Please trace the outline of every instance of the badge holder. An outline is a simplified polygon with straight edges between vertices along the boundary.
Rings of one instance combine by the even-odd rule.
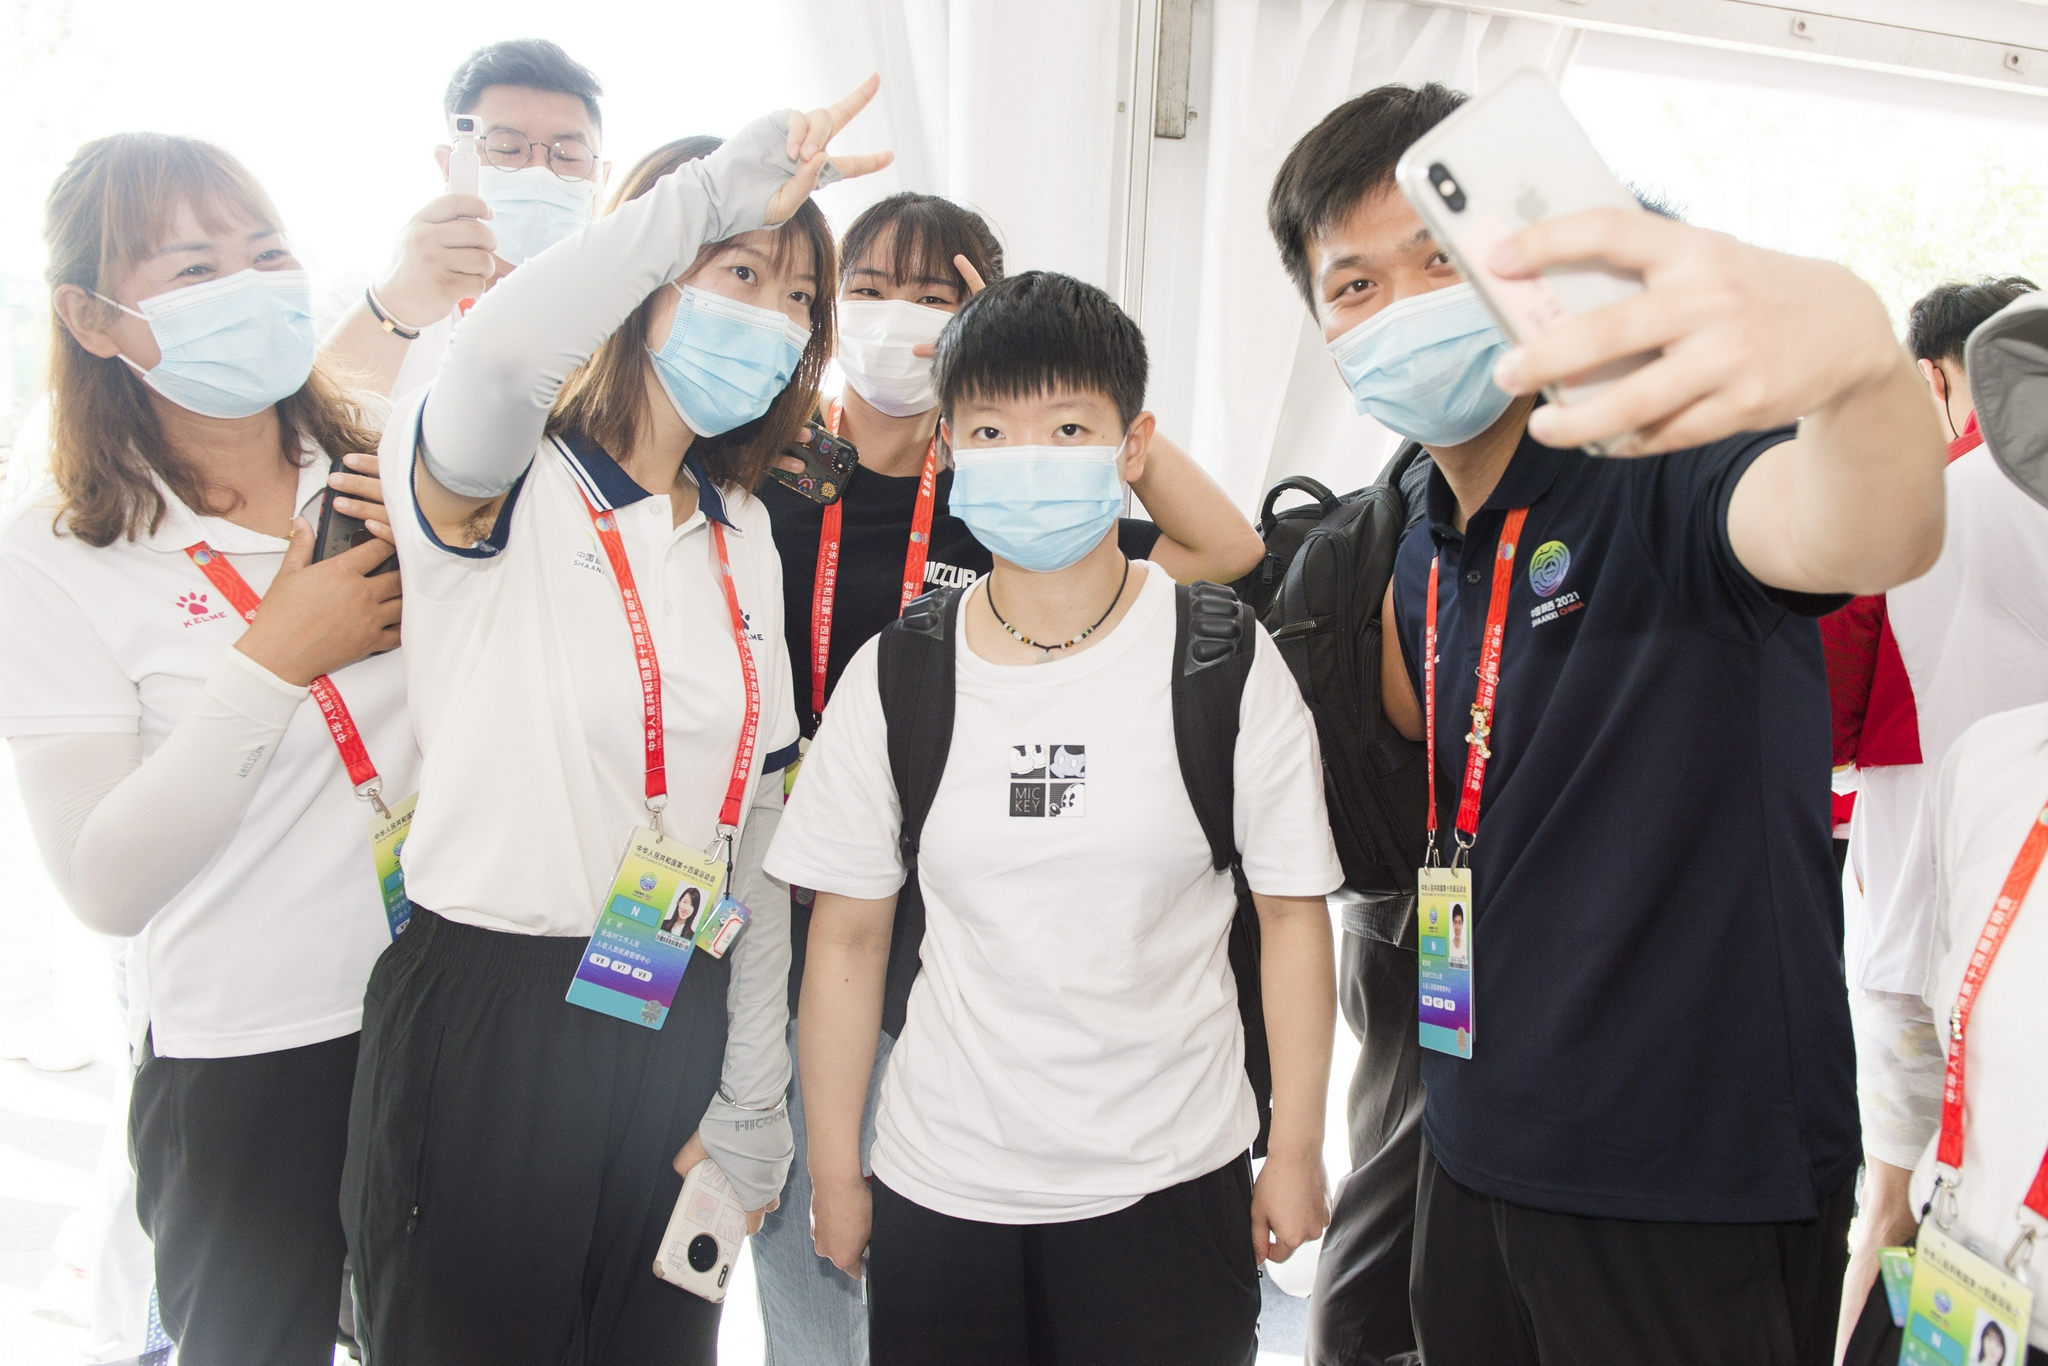
[[[727,954],[750,921],[750,912],[730,892],[738,823],[758,731],[760,686],[732,579],[723,528],[714,521],[711,530],[744,676],[747,709],[713,849],[709,854],[666,836],[661,822],[667,799],[660,671],[650,627],[640,601],[614,514],[587,501],[586,505],[612,567],[632,636],[642,690],[645,755],[645,802],[650,824],[632,831],[565,999],[570,1003],[656,1030],[663,1027],[693,953],[700,949],[715,959]]]
[[[402,861],[402,853],[417,802],[417,793],[407,796],[394,806],[387,806],[381,796],[381,778],[373,778],[357,788],[357,796],[370,802],[374,812],[368,824],[374,866],[391,937],[394,941],[410,926],[411,904],[406,892]]]
[[[1467,736],[1467,762],[1459,807],[1453,829],[1455,849],[1449,867],[1439,861],[1436,798],[1436,662],[1440,556],[1432,561],[1427,590],[1423,673],[1428,784],[1427,849],[1424,865],[1418,872],[1418,1041],[1422,1047],[1468,1061],[1474,1055],[1474,950],[1476,911],[1470,853],[1475,841],[1497,693],[1507,604],[1517,546],[1528,508],[1516,508],[1506,515],[1495,554],[1470,732]]]

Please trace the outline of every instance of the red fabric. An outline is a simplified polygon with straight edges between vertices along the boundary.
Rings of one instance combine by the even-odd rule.
[[[1916,704],[1882,594],[1855,598],[1846,606],[1821,620],[1833,726],[1833,764],[1865,768],[1921,763]],[[1951,463],[1983,443],[1974,410],[1960,435],[1948,445],[1947,458]],[[1844,820],[1849,804],[1837,797],[1837,820]]]
[[[1961,434],[1948,444],[1947,459],[1951,463],[1983,443],[1983,438],[1973,409]]]
[[[1858,794],[1854,792],[1832,794],[1832,824],[1837,831],[1848,825],[1852,818],[1855,801]]]

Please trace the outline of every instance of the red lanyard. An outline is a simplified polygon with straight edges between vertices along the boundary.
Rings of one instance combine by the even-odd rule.
[[[1469,849],[1476,838],[1486,764],[1491,755],[1488,745],[1498,686],[1507,605],[1518,541],[1529,508],[1511,509],[1504,522],[1490,578],[1490,597],[1480,657],[1472,729],[1467,736],[1467,763],[1455,830],[1459,850]],[[1438,822],[1435,798],[1435,739],[1437,627],[1440,554],[1432,560],[1426,602],[1424,680],[1429,795],[1427,827],[1430,852],[1434,855]]]
[[[382,801],[379,774],[369,756],[358,729],[337,687],[327,675],[314,678],[309,686],[347,770],[348,776],[358,795],[368,799],[381,816],[390,814]],[[254,622],[261,599],[226,558],[202,541],[186,547],[184,552],[247,622]]]
[[[599,510],[585,494],[584,499],[618,585],[632,637],[642,692],[645,756],[645,797],[658,836],[661,832],[660,814],[666,804],[665,735],[662,713],[660,669],[651,630],[613,512]],[[720,838],[728,842],[739,826],[745,788],[758,738],[759,682],[745,621],[731,573],[724,526],[707,517],[718,559],[722,586],[730,615],[745,684],[746,708],[733,770],[718,821]]]
[[[1980,991],[2048,851],[2048,805],[2033,822],[1986,921],[1966,967],[1950,1017],[1951,1042],[1946,1065],[1937,1161],[1939,1171],[1936,1196],[1959,1184],[1964,1154],[1964,1100],[1967,1027]],[[2048,1155],[2044,1157],[2024,1199],[2024,1206],[2048,1221]],[[1954,1217],[1953,1195],[1947,1206],[1950,1221]]]
[[[831,629],[839,567],[843,505],[843,499],[824,507],[818,549],[812,620],[812,715],[821,715],[825,705]],[[922,590],[934,511],[938,454],[935,435],[923,463],[904,569],[899,614]],[[842,409],[836,400],[829,409],[829,428],[834,437],[838,434]]]

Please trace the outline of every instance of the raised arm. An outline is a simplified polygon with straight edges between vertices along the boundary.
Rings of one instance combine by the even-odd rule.
[[[507,276],[476,305],[452,342],[424,407],[416,484],[421,509],[436,528],[459,528],[485,504],[507,491],[530,462],[562,384],[653,290],[685,273],[703,245],[786,220],[815,187],[887,164],[887,152],[827,161],[825,143],[870,99],[879,81],[873,77],[829,111],[781,111],[751,122],[710,156],[678,167],[646,194],[621,206]]]
[[[1522,394],[1624,357],[1660,349],[1661,356],[1585,403],[1542,407],[1531,417],[1530,432],[1548,444],[1567,447],[1633,432],[1623,454],[1661,453],[1797,421],[1800,435],[1758,456],[1735,490],[1728,514],[1728,534],[1737,557],[1755,578],[1775,588],[1808,593],[1877,593],[1924,573],[1941,550],[1945,446],[1922,384],[1894,337],[1882,304],[1870,287],[1841,266],[1752,247],[1720,234],[1633,211],[1594,210],[1537,224],[1501,245],[1489,264],[1504,276],[1527,277],[1547,266],[1596,259],[1642,274],[1647,288],[1634,298],[1576,318],[1502,358],[1495,381]]]
[[[1265,555],[1262,539],[1220,486],[1182,449],[1152,428],[1141,474],[1131,485],[1161,533],[1150,558],[1177,581],[1230,583],[1248,573]],[[1149,416],[1138,420],[1150,424]]]

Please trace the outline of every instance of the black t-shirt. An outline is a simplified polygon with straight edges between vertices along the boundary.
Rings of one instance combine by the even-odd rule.
[[[1841,894],[1830,845],[1830,720],[1817,616],[1845,601],[1766,588],[1737,561],[1726,530],[1734,486],[1760,453],[1794,434],[1783,428],[1658,457],[1602,460],[1524,440],[1494,493],[1462,535],[1452,529],[1456,503],[1440,471],[1429,476],[1428,517],[1403,539],[1394,576],[1398,634],[1419,697],[1430,558],[1440,550],[1436,803],[1446,838],[1457,808],[1494,554],[1508,509],[1529,506],[1509,592],[1498,695],[1475,848],[1473,1059],[1424,1052],[1425,1136],[1452,1177],[1483,1192],[1546,1210],[1644,1221],[1756,1222],[1804,1219],[1856,1171],[1860,1147],[1851,1028],[1834,934]]]
[[[904,570],[919,481],[919,476],[885,476],[857,467],[843,489],[840,557],[827,668],[827,697],[857,650],[899,615]],[[756,490],[768,509],[783,568],[785,629],[803,735],[815,733],[816,719],[812,714],[811,634],[814,590],[823,508],[766,477]],[[947,508],[953,472],[946,468],[937,475],[930,545],[924,576],[925,588],[970,585],[993,569],[992,556]],[[793,898],[791,910],[792,960],[789,1003],[792,1016],[797,1011],[811,907]],[[1159,538],[1159,529],[1149,521],[1126,518],[1119,523],[1118,542],[1123,553],[1133,559],[1147,558]]]
[[[827,697],[856,650],[899,615],[903,576],[919,480],[917,476],[885,476],[857,467],[842,491],[841,545],[827,671]],[[815,719],[811,714],[811,635],[815,578],[823,508],[766,477],[757,490],[770,512],[775,540],[783,565],[785,631],[796,687],[798,712],[806,737],[815,733]],[[991,554],[947,508],[953,472],[945,468],[937,475],[930,545],[923,582],[926,589],[970,585],[992,570]],[[1146,558],[1159,538],[1158,528],[1148,520],[1122,519],[1118,533],[1119,547],[1132,559]]]

